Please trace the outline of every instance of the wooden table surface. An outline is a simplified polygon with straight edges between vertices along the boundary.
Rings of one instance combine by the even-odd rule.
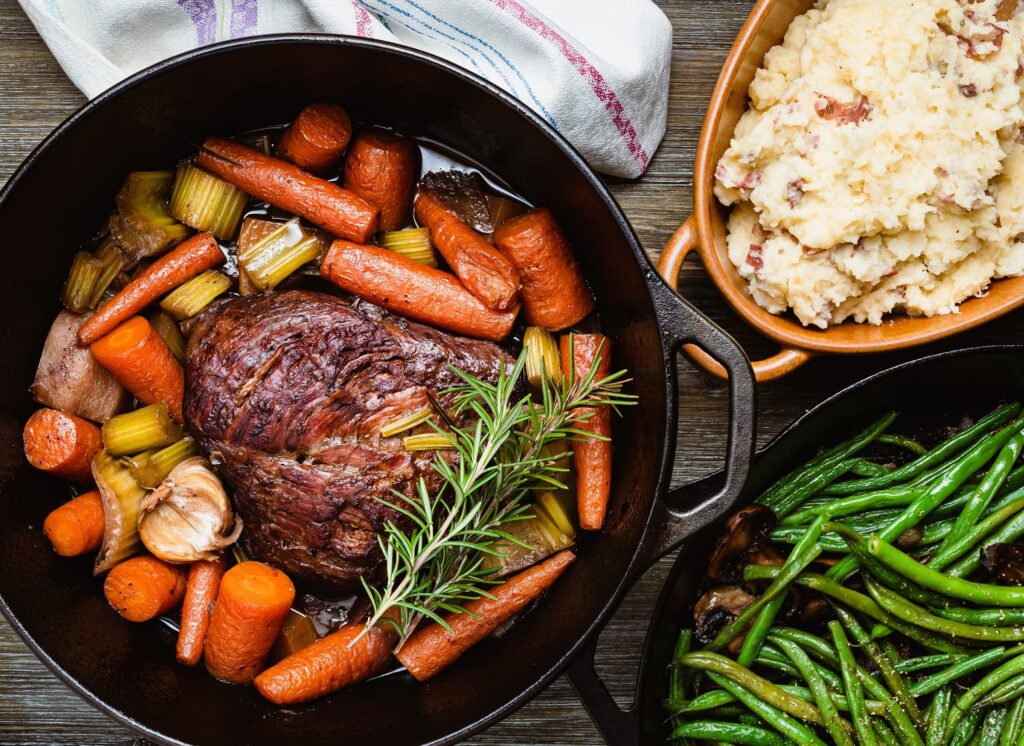
[[[692,195],[692,164],[706,102],[734,37],[753,4],[748,0],[657,0],[673,23],[675,33],[668,131],[647,175],[635,182],[612,181],[611,188],[653,258],[688,211]],[[35,658],[6,623],[0,620],[0,744],[88,744],[100,746],[146,743],[124,727],[80,700]],[[85,100],[64,75],[14,0],[0,0],[0,181],[5,181],[31,149]],[[1018,312],[956,339],[898,355],[816,360],[787,379],[759,388],[759,440],[763,443],[815,403],[861,377],[896,362],[947,348],[1024,340],[1024,313]],[[722,386],[683,363],[680,378],[682,405],[675,482],[680,484],[718,469],[723,454],[727,398]],[[596,744],[600,739],[563,676],[521,710],[470,741],[474,744]],[[616,696],[627,703],[649,615],[672,557],[663,560],[635,586],[602,636],[597,666]],[[682,283],[683,294],[736,336],[754,356],[772,353],[772,345],[745,328],[725,305],[699,267],[688,263]]]

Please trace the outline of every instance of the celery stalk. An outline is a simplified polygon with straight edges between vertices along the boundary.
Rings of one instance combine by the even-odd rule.
[[[188,458],[200,455],[199,448],[193,439],[187,437],[162,449],[145,451],[125,460],[125,464],[137,482],[146,489],[154,489],[159,486],[176,466]]]
[[[204,272],[188,281],[171,292],[160,303],[160,307],[178,321],[182,321],[199,313],[218,296],[230,288],[232,284],[232,280],[220,272],[212,269]]]
[[[426,407],[407,414],[382,426],[381,429],[381,436],[386,437],[391,437],[400,433],[408,430],[430,419],[433,411],[430,407]]]
[[[149,317],[150,323],[177,359],[183,362],[185,357],[187,342],[177,322],[167,313],[163,311],[157,311]]]
[[[95,253],[96,258],[102,263],[102,268],[94,285],[89,301],[89,306],[94,309],[99,307],[104,295],[127,265],[127,259],[112,237],[107,236]]]
[[[411,451],[434,450],[443,450],[454,449],[447,436],[440,433],[423,433],[402,438],[405,449]]]
[[[94,565],[94,575],[107,571],[118,563],[143,550],[137,529],[139,506],[147,492],[135,482],[127,468],[104,450],[95,457],[92,468],[93,474],[103,502],[105,527],[103,541]]]
[[[239,264],[253,284],[261,290],[272,289],[303,265],[315,260],[320,256],[323,246],[321,239],[316,235],[303,229],[298,218],[293,218],[279,228],[240,252],[238,258]]]
[[[424,227],[385,232],[381,234],[380,240],[383,247],[401,254],[408,258],[431,267],[437,267],[437,260],[431,244],[429,229]]]
[[[75,313],[83,313],[90,308],[90,302],[96,282],[101,273],[103,266],[102,262],[88,252],[80,251],[74,255],[69,274],[62,292],[62,301],[66,308]]]
[[[139,453],[148,449],[164,447],[181,439],[185,433],[169,417],[167,403],[160,402],[123,414],[115,416],[106,421],[101,429],[105,449],[113,456],[122,456]]]
[[[172,171],[130,173],[115,198],[117,213],[110,219],[109,226],[112,237],[124,254],[129,264],[134,265],[144,258],[162,254],[185,239],[191,232],[188,226],[177,221],[168,211],[168,201],[174,176]]]
[[[523,345],[526,350],[525,370],[528,381],[533,385],[539,387],[544,379],[553,380],[559,380],[561,376],[561,367],[560,355],[557,343],[552,335],[541,327],[531,326],[525,330],[523,338]]]
[[[575,538],[576,531],[568,505],[569,499],[573,496],[567,491],[561,491],[567,498],[563,500],[559,493],[550,491],[541,493],[537,497],[538,508],[550,518],[559,531],[571,539]]]
[[[242,190],[186,162],[179,165],[170,201],[170,213],[183,223],[201,231],[209,231],[220,240],[232,240],[236,235],[248,197]]]

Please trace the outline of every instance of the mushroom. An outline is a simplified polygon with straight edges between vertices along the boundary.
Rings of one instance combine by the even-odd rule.
[[[981,549],[981,564],[991,574],[993,579],[1005,584],[1019,586],[1024,584],[1024,544],[1018,543],[993,543]]]
[[[708,577],[721,581],[735,581],[740,579],[744,557],[748,549],[761,545],[776,522],[775,514],[769,509],[760,505],[752,504],[736,512],[727,520],[722,533],[718,538],[712,550],[708,566]]]
[[[140,537],[148,550],[159,559],[170,562],[191,562],[203,559],[214,559],[221,551],[235,542],[242,530],[242,521],[234,516],[229,499],[218,477],[214,474],[206,460],[200,457],[192,457],[178,464],[161,484],[143,499],[139,508],[138,528]]]
[[[712,641],[720,629],[730,622],[757,598],[748,589],[741,585],[728,585],[714,588],[699,598],[694,607],[695,635],[704,644]]]

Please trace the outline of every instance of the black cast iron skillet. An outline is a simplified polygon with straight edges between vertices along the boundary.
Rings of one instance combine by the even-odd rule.
[[[897,431],[911,434],[928,433],[955,422],[965,415],[977,416],[990,410],[999,402],[1024,395],[1024,345],[977,347],[936,354],[890,368],[862,380],[833,395],[793,423],[758,454],[738,505],[749,503],[768,485],[812,457],[820,448],[835,444],[890,409],[902,412],[896,423]],[[646,637],[633,705],[625,711],[618,707],[594,672],[591,657],[582,654],[570,664],[568,672],[572,684],[607,742],[616,746],[635,746],[639,744],[665,744],[669,731],[662,703],[667,691],[667,669],[680,628],[692,626],[692,604],[703,579],[707,557],[723,521],[717,521],[686,539],[659,597]],[[721,480],[721,475],[712,475],[682,488],[700,495]]]
[[[661,282],[615,202],[575,150],[527,108],[482,80],[441,60],[384,43],[338,37],[278,36],[231,42],[177,57],[138,74],[95,99],[57,129],[25,162],[0,195],[6,266],[0,278],[0,453],[0,609],[35,652],[87,700],[149,737],[167,743],[323,744],[345,742],[452,743],[503,717],[542,689],[607,619],[635,575],[688,534],[722,514],[738,495],[752,457],[755,389],[747,359],[731,339]],[[45,514],[68,495],[63,483],[28,468],[21,455],[20,427],[33,406],[26,393],[73,251],[104,222],[121,179],[132,170],[168,168],[210,133],[229,134],[288,121],[304,104],[321,100],[343,102],[355,120],[392,126],[405,133],[441,142],[504,178],[515,192],[552,210],[566,230],[596,296],[605,331],[613,340],[616,367],[628,367],[639,402],[616,425],[615,481],[606,530],[580,539],[579,559],[542,604],[499,639],[484,642],[425,686],[403,673],[376,679],[307,706],[285,710],[268,705],[251,689],[233,688],[174,662],[173,634],[158,624],[136,625],[123,621],[106,605],[88,559],[64,560],[53,554],[39,528]],[[715,493],[688,503],[667,496],[676,422],[675,353],[681,342],[696,342],[729,368],[731,392],[727,479]]]

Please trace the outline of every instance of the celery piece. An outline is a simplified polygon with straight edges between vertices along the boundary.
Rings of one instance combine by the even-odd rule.
[[[199,313],[218,296],[230,288],[232,284],[232,280],[220,272],[212,269],[207,270],[178,287],[167,295],[160,303],[160,307],[178,321],[182,321]]]
[[[96,258],[102,263],[102,268],[96,281],[89,301],[89,306],[94,309],[99,307],[107,290],[111,287],[127,265],[127,259],[112,237],[108,236],[97,249],[95,253]]]
[[[405,449],[410,451],[433,450],[442,450],[453,449],[453,445],[445,434],[436,433],[425,433],[404,437],[403,442]]]
[[[525,330],[523,338],[523,346],[526,350],[525,372],[528,380],[533,386],[540,387],[545,379],[555,381],[559,380],[561,376],[561,367],[560,355],[557,342],[549,332],[542,328],[534,326],[530,326]]]
[[[566,490],[562,490],[557,493],[553,491],[540,493],[537,497],[538,508],[546,514],[562,533],[566,535],[571,539],[575,538],[576,530],[571,515],[571,509],[569,505],[572,495]]]
[[[431,267],[437,267],[437,260],[431,244],[429,229],[425,227],[383,232],[380,237],[380,242],[383,247],[401,254],[408,258]]]
[[[220,240],[230,240],[235,238],[248,198],[245,192],[223,180],[186,162],[182,162],[179,166],[170,199],[170,213],[180,221],[200,231],[208,231]]]
[[[200,455],[198,445],[190,438],[186,437],[162,449],[145,451],[125,460],[125,463],[133,476],[140,485],[148,489],[154,489],[160,485],[177,465],[189,458]]]
[[[151,172],[132,172],[126,179],[116,197],[117,213],[110,219],[109,226],[112,238],[124,253],[129,265],[134,265],[144,258],[162,254],[188,237],[191,232],[188,226],[177,221],[168,211],[168,201],[174,176],[173,171],[155,171]]]
[[[147,493],[134,479],[129,471],[121,462],[106,451],[101,451],[94,459],[92,469],[94,478],[100,493],[104,511],[104,538],[94,564],[94,574],[98,575],[143,549],[137,530],[139,506]]]
[[[170,419],[167,404],[162,402],[112,417],[102,426],[102,435],[104,446],[112,456],[122,456],[136,454],[149,449],[167,446],[181,439],[184,434],[180,427]]]
[[[70,271],[62,292],[62,302],[67,309],[75,313],[83,313],[91,307],[89,302],[96,282],[101,273],[103,266],[101,261],[88,252],[80,251],[74,255]]]
[[[177,322],[167,313],[163,311],[158,311],[150,315],[149,319],[150,323],[164,342],[179,361],[183,362],[185,357],[187,342]]]
[[[319,236],[303,229],[298,218],[293,218],[274,231],[240,252],[238,258],[239,264],[253,284],[261,290],[272,289],[296,270],[319,257],[323,248],[323,244]]]
[[[386,437],[391,437],[423,423],[429,419],[433,412],[432,407],[424,407],[424,408],[414,411],[392,421],[387,423],[381,427],[381,436]]]

